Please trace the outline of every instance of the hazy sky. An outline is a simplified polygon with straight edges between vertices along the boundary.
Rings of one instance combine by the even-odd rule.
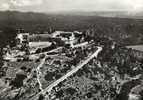
[[[43,12],[66,11],[105,11],[116,10],[125,11],[134,12],[138,12],[143,10],[143,0],[0,0],[0,10],[10,10],[27,11],[34,11]]]

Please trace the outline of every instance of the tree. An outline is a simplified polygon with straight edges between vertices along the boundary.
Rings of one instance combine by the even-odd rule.
[[[8,45],[13,46],[15,45],[16,29],[10,26],[6,26],[1,29],[2,31],[0,35],[1,39],[0,40],[1,40],[0,43],[3,43],[3,46],[10,44]],[[1,36],[2,36],[3,37],[1,37]]]

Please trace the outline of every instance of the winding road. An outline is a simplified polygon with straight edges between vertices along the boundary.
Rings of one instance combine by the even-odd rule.
[[[84,61],[77,65],[77,67],[76,67],[72,70],[63,76],[59,79],[54,82],[46,88],[45,89],[41,89],[43,90],[30,99],[31,100],[37,100],[37,98],[38,98],[40,94],[46,94],[48,92],[49,94],[51,90],[61,82],[68,78],[70,76],[74,74],[75,73],[85,65],[91,60],[96,57],[96,59],[100,51],[101,52],[102,51],[102,47],[96,47],[98,48],[96,52],[95,52],[89,57]],[[44,63],[44,59],[43,58],[42,62],[38,67],[38,68],[42,67],[43,63]],[[38,72],[38,69],[37,70]]]

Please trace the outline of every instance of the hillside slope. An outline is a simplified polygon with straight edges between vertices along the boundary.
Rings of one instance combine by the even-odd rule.
[[[112,37],[113,39],[122,41],[126,44],[141,44],[143,39],[143,20],[135,19],[119,18],[101,17],[93,15],[82,15],[60,14],[49,14],[35,13],[29,12],[27,13],[7,11],[5,12],[0,12],[0,29],[3,30],[3,26],[7,26],[12,27],[16,29],[21,28],[25,29],[25,31],[32,32],[32,33],[35,32],[39,31],[40,32],[46,31],[50,32],[51,28],[53,30],[51,31],[58,30],[72,31],[76,30],[80,31],[84,31],[88,29],[95,29],[92,31],[92,35],[93,33],[96,37],[96,34],[106,35]]]

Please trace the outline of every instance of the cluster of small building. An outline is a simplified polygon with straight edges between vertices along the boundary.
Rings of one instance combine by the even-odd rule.
[[[82,34],[82,32],[75,31],[73,32],[57,31],[53,32],[55,33],[49,34],[34,34],[30,35],[29,33],[18,33],[16,38],[17,44],[18,47],[27,46],[29,46],[29,43],[34,42],[42,42],[40,43],[45,42],[57,42],[61,40],[62,41],[66,43],[64,44],[68,44],[72,45],[76,44],[77,40],[77,38],[75,37],[83,35]]]

